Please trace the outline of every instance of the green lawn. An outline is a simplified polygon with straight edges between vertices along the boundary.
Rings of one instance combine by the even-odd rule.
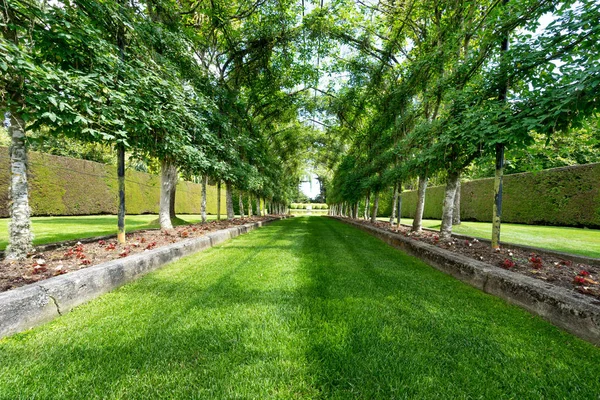
[[[544,226],[503,223],[501,227],[501,242],[520,244],[591,257],[600,258],[600,230],[592,229],[564,227]],[[453,232],[479,238],[491,239],[492,224],[484,222],[462,222],[460,226],[453,226]],[[423,226],[439,230],[441,222],[437,220],[423,220]],[[404,224],[412,224],[412,219],[405,218],[400,221]],[[377,218],[383,221],[389,221],[389,218]]]
[[[365,233],[337,221],[319,217],[305,217],[281,221],[179,261],[81,307],[47,325],[0,341],[0,398],[81,399],[201,399],[322,399],[454,399],[461,398],[510,399],[596,399],[600,390],[600,350],[511,305],[465,285],[392,248]]]
[[[92,216],[48,217],[32,217],[32,226],[34,233],[34,244],[39,245],[67,240],[106,235],[112,234],[116,234],[117,224],[117,215],[94,215]],[[157,228],[158,224],[152,222],[157,220],[158,215],[130,215],[126,216],[126,231],[129,232],[140,229]],[[0,221],[0,250],[6,249],[8,238],[8,218],[2,218]],[[196,223],[201,221],[201,215],[179,215],[180,218],[189,223]],[[216,219],[216,215],[207,215],[208,219]]]

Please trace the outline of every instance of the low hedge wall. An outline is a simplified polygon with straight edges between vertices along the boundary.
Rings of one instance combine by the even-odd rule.
[[[29,170],[30,204],[33,216],[70,215],[112,214],[117,213],[118,187],[116,166],[102,164],[94,162],[33,152],[29,152]],[[131,214],[158,213],[159,204],[160,180],[158,176],[136,171],[126,170],[126,213]],[[181,180],[177,185],[176,200],[176,212],[182,214],[199,214],[201,205],[201,185]],[[8,148],[0,146],[0,159],[2,163],[0,170],[0,186],[6,189],[0,191],[0,217],[9,217],[8,192],[10,176],[10,169]],[[208,185],[207,190],[207,213],[217,214],[217,187]],[[226,214],[225,188],[223,184],[221,192],[221,213]]]
[[[550,169],[534,173],[523,173],[504,176],[503,183],[503,222],[529,224],[568,226],[600,227],[600,163]],[[461,183],[461,219],[466,220],[490,222],[492,215],[494,179],[488,178]],[[444,190],[443,186],[427,188],[424,214],[424,218],[433,219],[441,219]],[[402,194],[402,217],[413,218],[416,206],[417,191],[409,191]]]

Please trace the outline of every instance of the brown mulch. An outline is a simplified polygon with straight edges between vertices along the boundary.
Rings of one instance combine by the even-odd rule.
[[[254,217],[250,218],[217,221],[176,227],[172,231],[150,230],[138,231],[126,234],[126,244],[119,244],[116,238],[83,243],[79,242],[74,245],[60,247],[52,250],[32,252],[25,261],[0,261],[0,292],[5,291],[32,283],[120,258],[150,250],[186,239],[200,237],[210,232],[258,221],[271,219],[271,217]]]
[[[359,219],[360,223],[397,233],[416,241],[421,241],[449,251],[505,269],[513,272],[522,274],[588,295],[600,298],[600,268],[596,266],[560,258],[542,251],[535,253],[528,250],[513,248],[501,248],[496,251],[492,250],[489,243],[481,242],[477,238],[463,239],[454,238],[445,240],[440,237],[438,232],[424,230],[419,233],[412,232],[410,227],[403,226],[397,227],[385,222],[372,223]]]

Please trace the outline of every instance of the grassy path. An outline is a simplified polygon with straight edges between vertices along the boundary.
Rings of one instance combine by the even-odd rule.
[[[306,217],[278,222],[171,265],[104,296],[38,329],[0,340],[0,399],[38,398],[209,399],[311,399],[332,398],[336,399],[535,398],[598,398],[600,350],[561,331],[538,318],[469,287],[393,249],[362,232],[338,222],[319,217]]]
[[[32,217],[32,228],[34,232],[34,244],[37,245],[83,238],[116,234],[117,224],[117,215],[92,215],[88,216]],[[143,215],[126,215],[126,231],[129,232],[142,229],[157,228],[160,226],[156,222],[159,215],[148,214]],[[8,218],[0,218],[0,251],[6,248],[8,240]],[[197,223],[201,221],[201,215],[181,215],[178,217],[189,223]],[[216,215],[208,215],[207,219],[212,220],[217,219]]]
[[[519,244],[586,256],[600,258],[600,230],[595,229],[515,224],[503,223],[501,229],[501,238],[503,242]],[[453,227],[453,232],[478,238],[491,239],[492,224],[487,222],[477,222],[463,221],[460,225]],[[423,227],[439,230],[441,221],[437,220],[423,220]],[[412,225],[413,219],[403,218],[401,223]],[[389,221],[389,218],[377,218],[383,221]]]

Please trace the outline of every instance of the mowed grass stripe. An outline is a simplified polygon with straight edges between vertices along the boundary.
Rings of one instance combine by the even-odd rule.
[[[177,262],[79,308],[43,327],[0,341],[0,398],[207,398],[340,398],[426,398],[596,398],[600,390],[598,375],[600,350],[517,308],[471,288],[390,247],[363,232],[333,220],[319,217],[304,217],[278,222]]]

